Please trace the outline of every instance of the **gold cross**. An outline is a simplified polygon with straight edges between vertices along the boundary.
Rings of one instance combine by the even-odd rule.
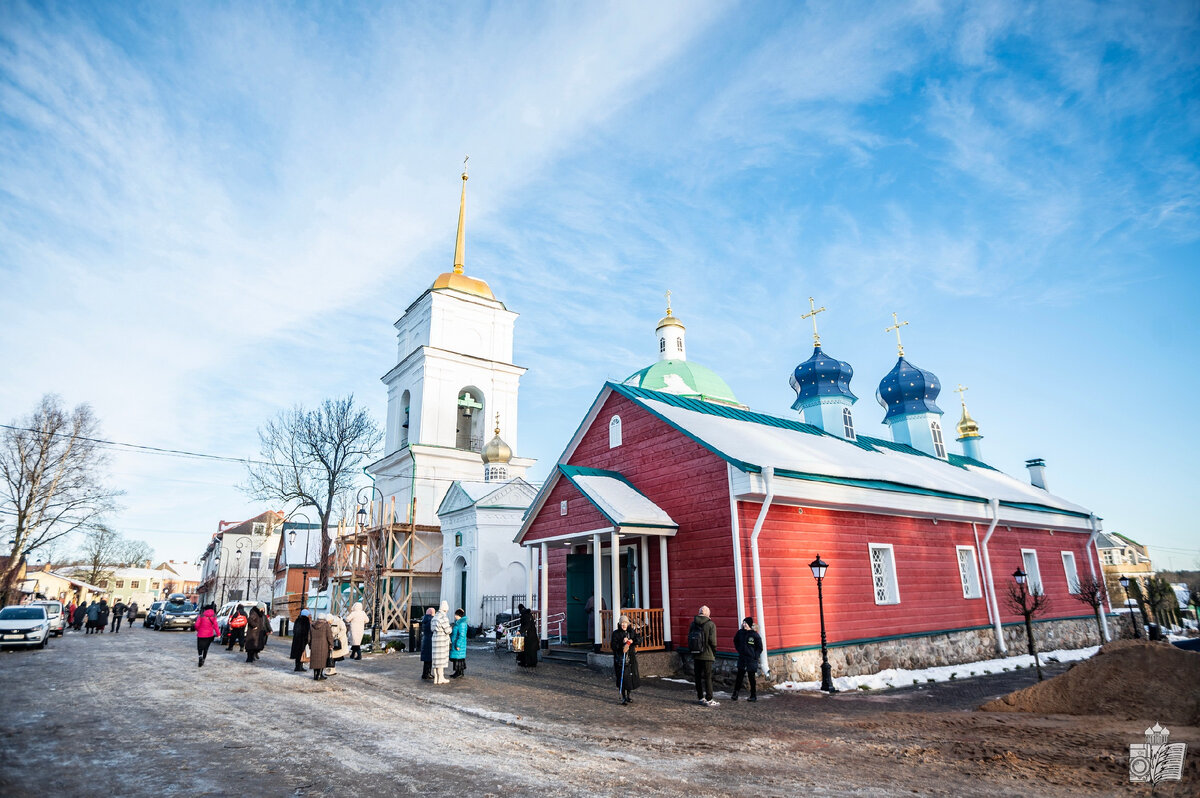
[[[667,302],[667,307],[666,316],[672,316],[671,299],[671,290],[666,290],[665,295]]]
[[[495,434],[499,437],[500,431],[500,414],[498,411],[496,414],[496,421]]]
[[[964,394],[969,388],[960,384],[954,391],[960,394],[960,401],[965,409],[965,398]]]
[[[464,166],[462,174],[462,178],[466,179],[468,174],[467,163],[469,160],[469,155],[464,157]]]
[[[900,333],[900,328],[909,324],[908,321],[899,322],[897,313],[893,312],[894,325],[885,329],[885,332],[890,332],[895,331],[897,340],[899,354],[902,358],[904,354]]]
[[[814,298],[809,297],[811,313],[801,315],[803,320],[812,317],[813,329],[814,347],[820,347],[820,341],[818,333],[816,315],[827,310],[824,306],[818,309],[815,306]]]

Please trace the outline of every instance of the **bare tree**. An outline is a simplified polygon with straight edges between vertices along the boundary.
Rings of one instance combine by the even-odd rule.
[[[119,543],[115,560],[115,564],[121,567],[145,567],[153,556],[153,548],[143,541],[122,538]]]
[[[1015,613],[1023,616],[1027,635],[1028,647],[1028,652],[1034,659],[1038,680],[1043,681],[1043,674],[1034,638],[1032,627],[1032,618],[1046,611],[1049,606],[1049,601],[1044,591],[1030,592],[1024,582],[1018,583],[1009,583],[1006,601],[1008,608]]]
[[[316,409],[309,410],[298,406],[282,413],[259,429],[261,459],[267,463],[248,465],[249,478],[242,490],[256,499],[313,507],[320,519],[322,544],[320,555],[319,588],[325,590],[329,581],[330,521],[337,497],[352,488],[360,468],[374,453],[382,439],[382,433],[365,409],[355,407],[354,399],[352,394],[344,398],[327,399]]]
[[[23,556],[76,531],[87,528],[115,507],[115,499],[121,493],[103,485],[109,459],[98,443],[98,422],[88,405],[82,404],[69,413],[63,408],[60,397],[48,393],[30,416],[4,427],[0,436],[0,531],[8,542],[10,560],[0,578],[0,590],[8,585]]]
[[[104,525],[96,525],[86,537],[78,558],[79,564],[72,572],[86,582],[93,585],[99,585],[101,581],[111,579],[123,541],[120,533]]]
[[[1099,578],[1088,576],[1078,578],[1077,591],[1072,594],[1073,598],[1091,607],[1095,615],[1098,631],[1100,644],[1103,645],[1105,640],[1103,614],[1103,607],[1108,595],[1105,581],[1103,577]]]

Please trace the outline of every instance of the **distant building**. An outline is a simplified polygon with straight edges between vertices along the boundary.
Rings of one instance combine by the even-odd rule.
[[[113,569],[108,575],[98,580],[97,586],[105,591],[104,596],[110,605],[114,605],[119,601],[127,606],[136,600],[140,611],[144,611],[149,604],[162,598],[162,589],[171,572],[151,567],[147,560],[144,567],[129,567]]]
[[[173,560],[169,560],[158,565],[158,569],[170,572],[171,575],[167,576],[163,588],[164,597],[170,593],[183,593],[188,596],[188,600],[194,602],[198,601],[198,591],[201,578],[201,570],[199,564],[192,564],[185,561],[180,563]]]
[[[241,522],[221,521],[198,562],[199,574],[198,597],[201,604],[214,603],[219,605],[226,601],[248,599],[270,602],[275,568],[275,558],[283,525],[283,514],[276,511],[267,511]]]
[[[281,528],[273,561],[273,577],[270,601],[273,616],[286,617],[294,621],[303,605],[302,596],[317,587],[320,564],[321,530],[320,524],[285,521]]]
[[[1101,533],[1097,539],[1097,549],[1108,590],[1115,606],[1124,606],[1126,595],[1119,582],[1121,577],[1137,580],[1142,588],[1142,595],[1145,596],[1145,581],[1155,573],[1147,547],[1119,533]]]

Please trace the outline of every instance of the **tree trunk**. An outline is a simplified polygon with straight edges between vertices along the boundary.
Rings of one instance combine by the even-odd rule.
[[[1034,658],[1035,666],[1039,682],[1044,679],[1034,639],[1030,614],[1025,614],[1025,624],[1026,628],[1029,654]]]

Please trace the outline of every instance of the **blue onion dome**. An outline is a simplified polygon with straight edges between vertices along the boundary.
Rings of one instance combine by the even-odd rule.
[[[848,387],[853,375],[853,369],[849,364],[828,355],[817,345],[811,357],[796,367],[789,381],[790,385],[797,395],[797,403],[816,397],[829,396],[845,396],[853,402],[857,399]]]
[[[924,412],[942,413],[934,401],[940,392],[940,382],[933,373],[914,366],[901,356],[894,367],[880,382],[877,397],[880,403],[886,410],[885,421],[898,416]]]

